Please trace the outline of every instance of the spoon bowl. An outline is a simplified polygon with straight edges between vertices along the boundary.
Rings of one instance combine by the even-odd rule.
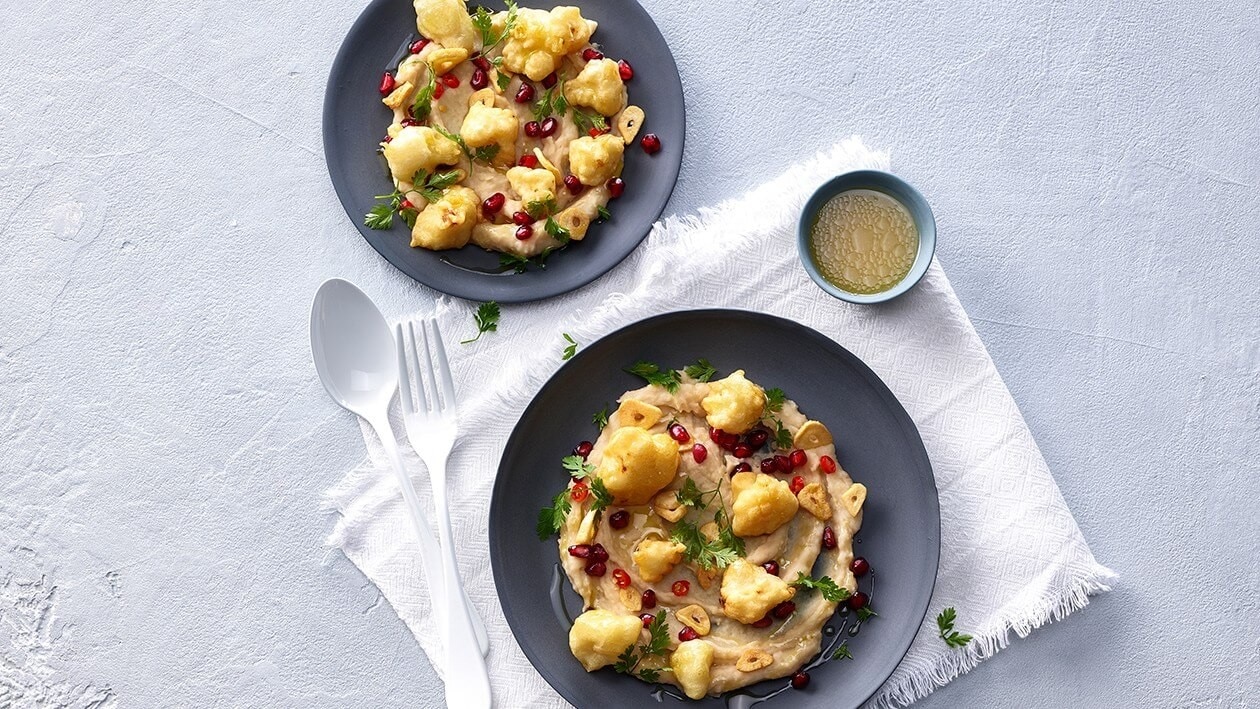
[[[312,308],[310,329],[313,358],[321,381],[333,400],[348,410],[366,418],[384,409],[398,387],[398,375],[394,338],[384,317],[366,294],[350,282],[334,278],[323,283],[316,294]]]

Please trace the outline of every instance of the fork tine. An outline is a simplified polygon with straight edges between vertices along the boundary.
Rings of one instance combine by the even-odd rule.
[[[433,408],[429,410],[432,412],[440,411],[444,408],[439,396],[439,391],[438,381],[433,366],[433,360],[430,346],[428,332],[421,321],[420,333],[425,351],[424,363],[428,373],[428,380],[432,389],[433,397]],[[413,320],[412,327],[414,332],[415,324]]]
[[[413,413],[415,409],[410,384],[410,373],[411,369],[408,365],[405,352],[405,335],[401,323],[395,327],[401,403],[404,413]]]
[[[416,388],[420,390],[420,399],[417,403],[417,408],[427,412],[433,411],[433,407],[428,406],[428,389],[425,385],[425,377],[420,368],[420,352],[417,348],[416,341],[421,338],[416,336],[416,322],[412,320],[407,320],[407,330],[411,330],[411,357],[407,362],[411,364],[411,368],[416,374]],[[436,386],[433,390],[433,404],[437,404],[437,389]],[[428,345],[425,345],[425,354],[428,355]],[[433,383],[432,376],[427,382]]]
[[[454,410],[456,402],[451,370],[438,323],[435,318],[428,319],[434,330],[439,369],[442,377],[443,392],[447,403],[447,407]]]

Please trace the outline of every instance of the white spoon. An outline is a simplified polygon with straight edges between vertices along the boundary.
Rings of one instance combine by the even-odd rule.
[[[397,389],[399,373],[394,338],[386,321],[369,297],[350,282],[340,279],[330,279],[321,285],[313,302],[311,316],[311,345],[315,366],[325,389],[338,404],[366,420],[376,432],[389,457],[408,508],[420,549],[423,571],[438,627],[444,627],[444,615],[452,605],[446,602],[441,551],[403,463],[388,418],[389,405]],[[483,656],[488,652],[489,642],[483,622],[470,601],[465,597],[463,605],[467,608]]]

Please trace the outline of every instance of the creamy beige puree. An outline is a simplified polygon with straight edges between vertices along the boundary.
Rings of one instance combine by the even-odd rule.
[[[901,281],[908,274],[917,254],[919,238],[913,218],[903,204],[884,193],[872,190],[856,189],[839,193],[823,205],[811,230],[811,249],[814,260],[824,278],[841,289],[857,294],[870,294],[884,291]]]
[[[798,576],[827,577],[842,589],[854,591],[852,539],[859,528],[865,492],[836,462],[832,436],[820,422],[808,420],[792,401],[771,395],[737,371],[725,379],[704,382],[681,372],[676,375],[676,392],[659,383],[625,393],[586,458],[587,466],[569,486],[579,492],[559,527],[559,550],[563,568],[587,606],[570,633],[570,650],[589,671],[609,666],[645,679],[676,684],[690,697],[699,698],[794,673],[820,650],[823,626],[837,608],[817,591],[791,585]],[[658,654],[642,651],[652,639],[641,614],[663,614],[669,640]],[[685,540],[695,530],[724,553],[721,560],[692,553]],[[606,488],[607,506],[600,511],[595,487]],[[829,527],[835,540],[834,548],[823,548],[824,529]],[[618,663],[628,648],[638,664]],[[790,470],[772,468],[777,455]],[[771,459],[772,472],[764,473],[761,460]],[[784,431],[781,449],[776,442],[780,426]]]

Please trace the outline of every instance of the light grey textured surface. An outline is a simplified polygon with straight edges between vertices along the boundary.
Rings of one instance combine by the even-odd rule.
[[[306,321],[310,296],[324,278],[338,274],[360,283],[390,313],[417,309],[431,294],[400,277],[357,236],[333,195],[322,163],[319,122],[324,81],[333,52],[359,5],[107,1],[27,4],[7,10],[0,58],[0,519],[0,704],[87,706],[432,706],[440,694],[414,640],[352,565],[321,547],[331,521],[317,510],[319,493],[364,455],[357,425],[324,396],[308,359]],[[925,701],[922,706],[1254,705],[1260,701],[1260,518],[1254,506],[1260,492],[1260,150],[1260,10],[1255,3],[815,3],[682,5],[647,1],[675,50],[688,94],[689,134],[682,177],[668,212],[686,212],[737,193],[850,132],[893,153],[894,166],[933,201],[940,228],[939,255],[1035,433],[1098,559],[1123,574],[1117,589],[1067,621],[1037,632]]]

